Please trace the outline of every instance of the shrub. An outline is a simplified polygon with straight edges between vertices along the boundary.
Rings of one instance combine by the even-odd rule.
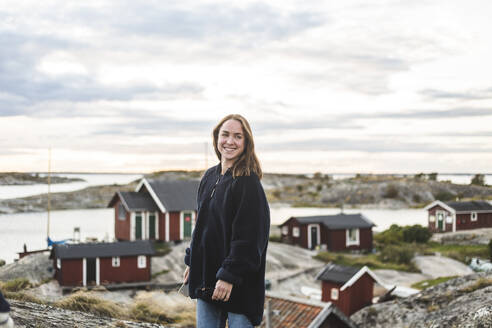
[[[437,179],[438,173],[434,172],[433,173],[429,173],[428,176],[427,174],[428,180],[433,181],[437,181]]]
[[[5,260],[1,259],[0,260],[0,267],[4,266],[6,264]]]
[[[450,201],[455,199],[457,196],[457,195],[447,191],[440,191],[434,194],[433,195],[436,200],[446,201]]]
[[[471,181],[471,185],[485,186],[485,176],[482,174],[475,174]]]
[[[274,242],[281,242],[281,236],[276,234],[271,235],[269,237],[269,241]]]
[[[429,231],[429,229],[420,225],[416,224],[417,225],[407,226],[403,227],[403,240],[406,242],[410,242],[425,243],[431,238],[432,234],[433,233]]]
[[[395,224],[392,224],[389,229],[386,230],[377,234],[375,234],[374,238],[376,242],[387,245],[390,244],[399,244],[403,239],[403,228]]]
[[[491,260],[492,262],[492,240],[491,238],[488,244],[489,252],[489,257]]]
[[[414,250],[407,247],[403,246],[390,245],[383,248],[379,255],[379,259],[384,262],[392,262],[402,264],[410,264],[415,254]]]
[[[388,185],[384,194],[383,195],[384,198],[389,198],[393,199],[398,197],[399,192],[396,186],[392,184],[391,184],[389,185]]]

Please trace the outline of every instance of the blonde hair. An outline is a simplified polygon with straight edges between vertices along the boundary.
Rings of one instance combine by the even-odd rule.
[[[220,121],[213,130],[213,143],[216,155],[220,161],[221,159],[221,155],[218,149],[218,138],[220,129],[225,122],[232,119],[237,121],[241,124],[244,136],[244,151],[235,162],[231,168],[233,177],[242,176],[248,176],[254,173],[261,179],[262,177],[262,171],[261,166],[255,152],[252,131],[248,122],[244,117],[238,114],[229,114]]]

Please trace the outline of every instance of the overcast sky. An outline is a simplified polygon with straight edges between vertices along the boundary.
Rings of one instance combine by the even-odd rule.
[[[258,154],[266,172],[371,172],[375,173],[452,172],[492,172],[492,22],[492,0],[335,1],[131,1],[127,0],[71,1],[4,1],[0,1],[0,171],[47,171],[48,147],[52,147],[52,169],[56,171],[99,172],[146,172],[168,169],[202,169],[217,162],[211,146],[211,129],[224,115],[235,112],[244,115],[252,125]]]

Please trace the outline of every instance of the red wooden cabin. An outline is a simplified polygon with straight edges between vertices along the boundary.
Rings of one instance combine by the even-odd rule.
[[[50,257],[52,259],[55,270],[55,277],[61,286],[80,286],[101,285],[117,283],[143,282],[151,280],[151,257],[155,252],[151,242],[142,240],[141,241],[127,242],[74,244],[53,245]]]
[[[322,302],[331,302],[342,311],[345,315],[349,316],[365,306],[372,304],[374,284],[376,282],[384,286],[373,272],[366,266],[359,268],[338,265],[330,263],[317,275],[316,279],[322,281]]]
[[[143,178],[134,192],[116,192],[108,206],[115,208],[115,237],[119,240],[137,240],[144,239],[166,241],[179,241],[190,237],[195,224],[197,206],[196,199],[199,181],[191,180],[179,180],[175,181],[165,180],[152,180]]]
[[[492,227],[492,205],[485,201],[450,202],[444,202],[437,200],[425,207],[428,212],[428,227],[431,232],[453,232],[461,230],[484,228]]]
[[[322,328],[326,327],[333,328],[357,328],[354,322],[340,311],[333,303],[327,303],[282,295],[270,292],[266,292],[266,296],[264,317],[260,327],[267,327],[266,320],[270,319],[271,327],[284,327],[307,328]],[[269,314],[266,313],[270,310]]]
[[[371,250],[373,246],[372,229],[375,224],[361,214],[347,214],[341,213],[337,215],[316,216],[292,217],[280,225],[282,242],[298,245],[304,248],[313,249],[319,246],[323,249],[331,251],[360,250]]]

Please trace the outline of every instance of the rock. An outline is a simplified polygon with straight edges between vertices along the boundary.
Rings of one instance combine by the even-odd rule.
[[[420,293],[404,299],[398,299],[385,303],[377,304],[361,309],[350,317],[361,328],[381,328],[385,327],[398,328],[426,328],[449,327],[492,327],[492,273],[477,273],[453,279],[425,290]]]
[[[29,327],[48,328],[56,327],[91,328],[114,327],[164,327],[164,326],[156,324],[134,322],[130,321],[116,319],[75,311],[66,310],[46,305],[42,305],[34,303],[9,300],[11,307],[11,316],[17,328]]]
[[[35,284],[53,277],[54,273],[53,268],[53,264],[49,257],[49,253],[43,253],[33,254],[25,257],[16,262],[0,267],[0,280],[10,280],[18,278],[26,278]]]

